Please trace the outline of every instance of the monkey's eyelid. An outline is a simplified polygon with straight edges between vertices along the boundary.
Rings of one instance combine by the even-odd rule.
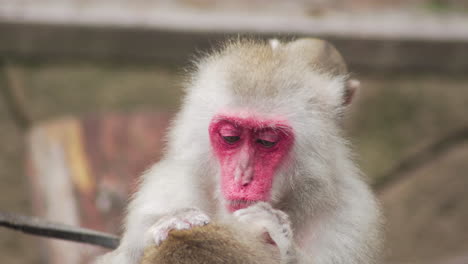
[[[275,146],[277,142],[269,141],[261,139],[258,139],[255,141],[265,147],[269,148],[274,146],[274,144]]]
[[[240,136],[222,136],[222,137],[226,142],[231,144],[237,142],[239,139],[240,141]]]

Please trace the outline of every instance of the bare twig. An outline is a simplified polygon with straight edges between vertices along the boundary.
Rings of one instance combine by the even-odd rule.
[[[24,86],[24,82],[20,70],[15,66],[10,64],[9,62],[3,61],[2,66],[5,79],[5,85],[2,85],[6,103],[10,109],[14,119],[19,127],[23,129],[27,129],[31,126],[33,119],[29,110],[27,102],[25,97]]]
[[[421,151],[414,154],[402,160],[388,172],[380,177],[379,179],[374,185],[375,191],[380,192],[404,178],[406,173],[416,169],[427,163],[432,161],[439,156],[443,154],[464,141],[468,140],[468,125],[467,125],[435,141]]]
[[[72,241],[96,245],[112,249],[116,248],[119,243],[119,238],[113,235],[93,230],[56,223],[51,222],[38,218],[12,214],[0,211],[0,226],[2,226],[29,234],[51,238],[55,238]]]

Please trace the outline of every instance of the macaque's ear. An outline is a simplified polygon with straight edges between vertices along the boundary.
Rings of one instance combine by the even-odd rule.
[[[346,65],[343,58],[336,48],[330,43],[324,40],[312,38],[302,38],[291,42],[287,45],[290,52],[294,53],[301,58],[306,58],[314,69],[315,70],[328,74],[332,76],[344,76],[348,73]]]
[[[345,78],[348,74],[347,66],[343,58],[336,48],[330,43],[324,40],[311,38],[302,38],[292,42],[287,45],[290,52],[299,58],[306,58],[314,70],[315,71],[326,74],[332,78],[338,77],[339,78]],[[339,101],[335,102],[344,106],[349,105],[352,101],[354,95],[360,84],[356,79],[348,79],[345,83],[344,91],[331,91],[337,95],[344,95],[344,98],[335,98]]]
[[[356,79],[347,79],[345,83],[345,90],[344,94],[343,103],[344,106],[348,106],[352,101],[356,92],[360,87],[360,81]]]

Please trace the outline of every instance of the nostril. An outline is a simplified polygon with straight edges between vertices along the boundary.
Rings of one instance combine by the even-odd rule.
[[[241,183],[243,187],[244,185],[244,187],[249,185],[251,183],[252,179],[253,178],[249,176],[245,177],[247,176],[244,174]]]

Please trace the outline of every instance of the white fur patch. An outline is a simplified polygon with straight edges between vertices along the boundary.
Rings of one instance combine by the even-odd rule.
[[[278,46],[279,48],[280,42],[278,39],[270,39],[269,42],[270,45],[273,50],[275,50]]]
[[[173,214],[166,216],[162,218],[155,224],[149,229],[148,234],[153,240],[156,245],[160,245],[168,236],[169,232],[172,230],[180,230],[189,229],[195,226],[202,226],[207,224],[210,222],[210,218],[205,214],[199,210],[194,208],[187,209],[183,209]]]

